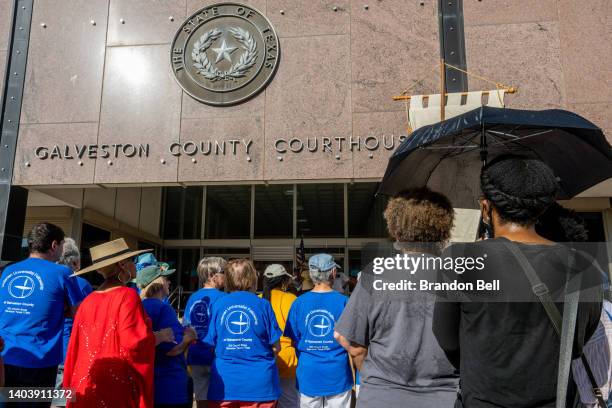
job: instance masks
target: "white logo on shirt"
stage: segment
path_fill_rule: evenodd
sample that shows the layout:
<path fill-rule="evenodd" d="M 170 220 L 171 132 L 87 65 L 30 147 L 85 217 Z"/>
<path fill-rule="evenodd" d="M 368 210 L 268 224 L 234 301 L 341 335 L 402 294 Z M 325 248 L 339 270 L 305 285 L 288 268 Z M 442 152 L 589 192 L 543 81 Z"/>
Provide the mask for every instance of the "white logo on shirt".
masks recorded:
<path fill-rule="evenodd" d="M 208 308 L 206 303 L 202 301 L 198 301 L 193 306 L 190 313 L 192 322 L 200 324 L 207 323 L 209 319 L 209 313 Z"/>
<path fill-rule="evenodd" d="M 316 337 L 324 337 L 329 334 L 333 326 L 331 321 L 327 315 L 321 314 L 316 314 L 311 316 L 307 324 L 310 334 Z"/>
<path fill-rule="evenodd" d="M 9 282 L 8 287 L 9 294 L 14 298 L 21 299 L 27 298 L 33 294 L 35 287 L 34 281 L 31 277 L 27 276 L 20 276 L 15 277 Z"/>
<path fill-rule="evenodd" d="M 233 334 L 236 335 L 244 334 L 250 327 L 250 319 L 247 313 L 243 311 L 239 310 L 235 310 L 230 313 L 227 317 L 225 324 L 228 331 Z"/>

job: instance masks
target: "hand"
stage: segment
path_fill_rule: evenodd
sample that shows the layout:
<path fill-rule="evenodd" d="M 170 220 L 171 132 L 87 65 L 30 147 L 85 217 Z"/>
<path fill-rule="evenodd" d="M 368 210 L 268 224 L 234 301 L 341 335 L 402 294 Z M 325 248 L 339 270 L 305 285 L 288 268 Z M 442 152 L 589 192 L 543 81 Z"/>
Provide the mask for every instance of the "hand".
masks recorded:
<path fill-rule="evenodd" d="M 184 330 L 183 335 L 183 341 L 188 344 L 194 343 L 197 338 L 197 333 L 191 326 L 187 326 Z"/>
<path fill-rule="evenodd" d="M 159 344 L 165 342 L 169 342 L 176 343 L 174 333 L 172 329 L 170 328 L 164 328 L 159 331 L 154 333 L 156 338 L 156 344 Z"/>

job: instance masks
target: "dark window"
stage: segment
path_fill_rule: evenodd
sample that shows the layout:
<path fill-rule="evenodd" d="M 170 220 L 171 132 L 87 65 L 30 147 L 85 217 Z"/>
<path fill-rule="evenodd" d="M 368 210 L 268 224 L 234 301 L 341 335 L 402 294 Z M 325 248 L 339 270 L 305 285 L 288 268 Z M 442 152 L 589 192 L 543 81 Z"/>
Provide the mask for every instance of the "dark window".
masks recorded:
<path fill-rule="evenodd" d="M 164 239 L 199 239 L 201 232 L 202 198 L 202 186 L 184 187 L 168 187 L 163 189 L 163 229 L 162 235 Z"/>
<path fill-rule="evenodd" d="M 205 227 L 205 239 L 225 239 L 246 238 L 250 238 L 250 218 L 251 186 L 211 186 L 207 188 L 206 198 L 207 196 Z"/>
<path fill-rule="evenodd" d="M 255 219 L 254 234 L 255 238 L 278 238 L 280 237 L 291 238 L 293 233 L 293 185 L 259 185 L 255 187 Z"/>
<path fill-rule="evenodd" d="M 302 184 L 297 186 L 298 195 L 297 198 L 297 236 L 312 237 L 344 237 L 344 193 L 342 184 Z"/>
<path fill-rule="evenodd" d="M 383 195 L 375 196 L 379 185 L 378 183 L 355 183 L 348 185 L 348 231 L 349 237 L 374 237 L 383 238 L 388 236 L 383 215 L 388 199 Z"/>

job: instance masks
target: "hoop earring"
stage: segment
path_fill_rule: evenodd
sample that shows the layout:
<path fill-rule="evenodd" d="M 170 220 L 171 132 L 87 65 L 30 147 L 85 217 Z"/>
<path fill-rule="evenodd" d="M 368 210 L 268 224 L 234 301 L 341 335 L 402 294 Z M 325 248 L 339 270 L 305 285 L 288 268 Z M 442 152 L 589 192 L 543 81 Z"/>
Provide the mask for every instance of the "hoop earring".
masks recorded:
<path fill-rule="evenodd" d="M 122 270 L 118 273 L 117 278 L 123 285 L 126 285 L 131 279 L 131 274 L 130 276 L 128 271 L 128 279 L 124 281 L 125 280 L 121 279 L 121 275 L 123 272 L 127 272 L 124 270 Z"/>

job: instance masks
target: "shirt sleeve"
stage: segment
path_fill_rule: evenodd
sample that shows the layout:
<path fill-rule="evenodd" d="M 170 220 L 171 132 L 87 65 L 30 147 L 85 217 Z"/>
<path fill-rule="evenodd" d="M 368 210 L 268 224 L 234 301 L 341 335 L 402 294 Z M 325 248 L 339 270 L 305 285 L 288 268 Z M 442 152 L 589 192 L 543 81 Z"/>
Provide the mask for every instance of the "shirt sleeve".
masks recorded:
<path fill-rule="evenodd" d="M 269 302 L 265 300 L 261 300 L 264 302 L 264 306 L 265 310 L 267 323 L 268 327 L 267 331 L 268 331 L 269 344 L 272 345 L 279 341 L 283 333 L 281 331 L 279 327 L 273 310 Z"/>
<path fill-rule="evenodd" d="M 70 270 L 66 266 L 62 271 L 64 283 L 64 291 L 66 300 L 68 304 L 72 306 L 77 305 L 84 299 L 84 294 L 80 287 L 76 277 L 70 276 L 71 274 Z"/>
<path fill-rule="evenodd" d="M 301 336 L 299 331 L 297 319 L 296 304 L 298 302 L 294 302 L 290 308 L 285 328 L 284 332 L 284 336 L 285 336 L 293 340 L 295 344 L 299 343 Z"/>
<path fill-rule="evenodd" d="M 93 292 L 93 289 L 89 283 L 86 279 L 82 278 L 74 277 L 79 280 L 78 281 L 79 286 L 81 291 L 82 299 L 83 299 L 91 293 Z"/>
<path fill-rule="evenodd" d="M 351 295 L 345 308 L 340 318 L 335 325 L 335 330 L 349 341 L 365 347 L 369 346 L 369 338 L 370 334 L 369 323 L 369 314 L 372 304 L 371 294 L 363 288 L 360 282 Z"/>
<path fill-rule="evenodd" d="M 167 304 L 163 304 L 161 309 L 159 318 L 158 325 L 160 329 L 171 328 L 173 331 L 176 343 L 181 343 L 183 339 L 183 329 L 174 311 L 171 306 Z M 157 347 L 158 352 L 166 353 L 176 346 L 176 344 L 171 342 L 162 342 Z"/>

